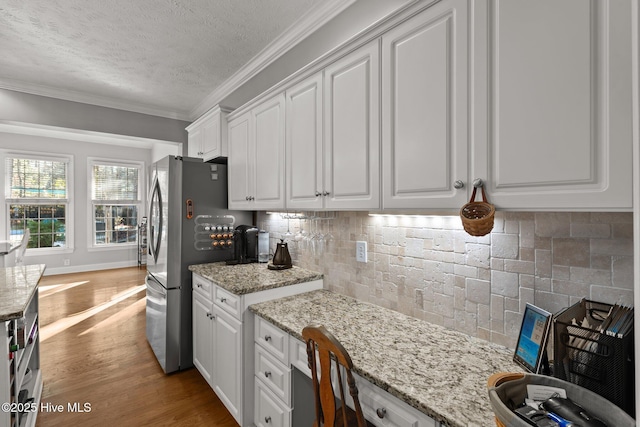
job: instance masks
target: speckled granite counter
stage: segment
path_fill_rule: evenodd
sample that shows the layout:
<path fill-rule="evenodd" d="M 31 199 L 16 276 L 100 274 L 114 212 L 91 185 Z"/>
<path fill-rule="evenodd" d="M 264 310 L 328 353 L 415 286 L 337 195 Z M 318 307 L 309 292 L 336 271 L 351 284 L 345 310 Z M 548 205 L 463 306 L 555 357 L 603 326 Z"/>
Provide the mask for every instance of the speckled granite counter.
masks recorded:
<path fill-rule="evenodd" d="M 45 269 L 45 264 L 39 265 L 19 266 L 8 268 L 0 268 L 0 321 L 6 321 L 16 319 L 24 316 L 24 311 L 31 300 L 37 288 L 39 281 L 43 274 Z"/>
<path fill-rule="evenodd" d="M 249 309 L 302 341 L 301 331 L 307 324 L 324 324 L 347 349 L 354 363 L 354 371 L 374 384 L 443 424 L 451 426 L 495 426 L 486 386 L 487 380 L 491 374 L 501 371 L 521 371 L 512 360 L 512 351 L 500 346 L 368 303 L 323 290 L 252 305 Z"/>
<path fill-rule="evenodd" d="M 304 269 L 294 266 L 292 268 L 284 270 L 269 270 L 266 263 L 253 263 L 247 264 L 227 265 L 223 262 L 194 265 L 189 266 L 189 270 L 213 282 L 222 288 L 237 295 L 241 295 L 286 286 L 323 279 L 322 274 Z"/>

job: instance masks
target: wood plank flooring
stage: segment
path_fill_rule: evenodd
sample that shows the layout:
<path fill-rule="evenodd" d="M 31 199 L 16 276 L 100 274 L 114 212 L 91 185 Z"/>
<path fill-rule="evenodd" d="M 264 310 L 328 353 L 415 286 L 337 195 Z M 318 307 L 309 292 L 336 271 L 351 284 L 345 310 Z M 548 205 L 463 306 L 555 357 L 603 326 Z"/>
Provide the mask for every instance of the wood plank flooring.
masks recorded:
<path fill-rule="evenodd" d="M 193 426 L 238 427 L 238 425 L 196 369 L 165 375 L 146 340 L 145 333 L 145 294 L 144 283 L 145 269 L 132 268 L 48 276 L 43 277 L 40 283 L 40 314 L 41 366 L 44 384 L 42 399 L 43 404 L 63 405 L 64 411 L 60 413 L 41 411 L 37 418 L 36 427 L 75 426 Z M 67 405 L 76 403 L 90 405 L 90 412 L 68 412 Z"/>

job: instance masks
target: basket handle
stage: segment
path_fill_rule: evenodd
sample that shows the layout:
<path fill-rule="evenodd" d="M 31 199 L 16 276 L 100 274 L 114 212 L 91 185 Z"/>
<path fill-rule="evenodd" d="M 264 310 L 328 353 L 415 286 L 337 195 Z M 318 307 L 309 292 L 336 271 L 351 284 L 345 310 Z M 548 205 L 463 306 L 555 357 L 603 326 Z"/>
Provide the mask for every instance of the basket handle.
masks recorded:
<path fill-rule="evenodd" d="M 484 187 L 483 185 L 480 186 L 482 195 L 483 202 L 487 202 L 487 199 Z M 474 186 L 472 194 L 470 199 L 470 203 L 475 201 L 477 187 Z"/>
<path fill-rule="evenodd" d="M 507 381 L 517 380 L 524 377 L 524 373 L 510 372 L 498 372 L 490 376 L 487 383 L 487 387 L 496 387 L 503 383 Z"/>

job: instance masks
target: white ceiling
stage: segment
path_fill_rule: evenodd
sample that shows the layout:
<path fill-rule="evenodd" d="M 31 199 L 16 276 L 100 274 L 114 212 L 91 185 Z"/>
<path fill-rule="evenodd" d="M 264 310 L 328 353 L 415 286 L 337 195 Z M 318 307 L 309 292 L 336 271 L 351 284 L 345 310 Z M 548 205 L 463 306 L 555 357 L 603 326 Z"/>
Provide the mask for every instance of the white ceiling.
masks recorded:
<path fill-rule="evenodd" d="M 0 87 L 42 95 L 188 120 L 192 120 L 202 113 L 202 103 L 215 99 L 215 90 L 241 73 L 251 74 L 249 63 L 259 64 L 254 69 L 264 66 L 281 54 L 283 45 L 290 47 L 315 28 L 338 13 L 339 0 L 15 0 L 0 0 Z"/>

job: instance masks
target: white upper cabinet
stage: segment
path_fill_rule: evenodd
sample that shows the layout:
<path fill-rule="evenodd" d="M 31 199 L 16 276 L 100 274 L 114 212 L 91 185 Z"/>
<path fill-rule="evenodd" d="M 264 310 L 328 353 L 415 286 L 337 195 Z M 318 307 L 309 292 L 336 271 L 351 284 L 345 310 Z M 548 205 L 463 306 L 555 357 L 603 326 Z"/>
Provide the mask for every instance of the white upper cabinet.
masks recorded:
<path fill-rule="evenodd" d="M 251 112 L 249 111 L 229 121 L 229 145 L 228 168 L 228 203 L 229 209 L 251 209 L 249 196 L 253 191 L 253 165 L 255 162 L 255 153 L 250 142 L 250 130 Z"/>
<path fill-rule="evenodd" d="M 232 119 L 229 123 L 229 157 L 228 161 L 229 179 L 229 209 L 263 210 L 272 209 L 284 209 L 284 95 L 278 95 L 263 102 L 252 109 Z"/>
<path fill-rule="evenodd" d="M 286 207 L 294 209 L 319 209 L 323 207 L 323 193 L 324 189 L 323 178 L 322 103 L 322 72 L 286 90 Z"/>
<path fill-rule="evenodd" d="M 188 131 L 188 157 L 200 157 L 205 161 L 211 160 L 220 157 L 228 157 L 227 115 L 231 110 L 217 106 L 206 113 L 185 129 Z"/>
<path fill-rule="evenodd" d="M 475 33 L 474 76 L 473 178 L 482 178 L 486 183 L 490 201 L 500 208 L 527 209 L 576 209 L 627 210 L 632 208 L 631 80 L 631 10 L 629 1 L 539 0 L 485 1 L 476 2 L 474 20 Z"/>
<path fill-rule="evenodd" d="M 379 115 L 380 108 L 379 85 L 379 42 L 376 40 L 337 60 L 318 73 L 296 85 L 286 91 L 287 117 L 286 167 L 287 209 L 380 209 L 380 160 Z"/>
<path fill-rule="evenodd" d="M 331 209 L 380 209 L 380 134 L 379 130 L 380 110 L 380 74 L 379 41 L 375 40 L 331 64 L 324 71 L 324 177 L 323 196 L 325 200 L 325 207 Z"/>
<path fill-rule="evenodd" d="M 382 35 L 382 156 L 383 208 L 460 208 L 467 200 L 468 176 L 468 82 L 469 78 L 467 0 L 443 0 Z M 464 188 L 456 188 L 456 181 L 463 182 Z"/>

